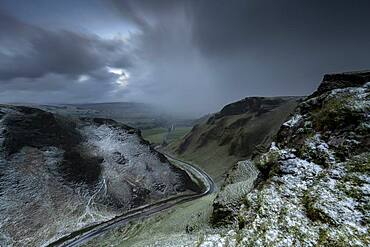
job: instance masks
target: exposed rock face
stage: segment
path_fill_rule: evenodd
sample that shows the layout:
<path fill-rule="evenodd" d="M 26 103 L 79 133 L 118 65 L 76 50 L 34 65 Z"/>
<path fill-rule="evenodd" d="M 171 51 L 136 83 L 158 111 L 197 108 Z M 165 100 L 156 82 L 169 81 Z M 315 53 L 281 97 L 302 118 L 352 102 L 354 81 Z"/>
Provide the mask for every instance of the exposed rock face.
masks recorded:
<path fill-rule="evenodd" d="M 316 92 L 313 93 L 312 97 L 322 94 L 333 89 L 337 89 L 349 87 L 357 87 L 362 85 L 370 81 L 370 71 L 364 71 L 360 72 L 350 72 L 338 74 L 325 74 L 322 82 Z"/>
<path fill-rule="evenodd" d="M 120 214 L 129 209 L 180 193 L 193 193 L 199 190 L 186 173 L 170 164 L 164 156 L 151 148 L 141 137 L 139 132 L 132 128 L 108 119 L 84 119 L 74 120 L 33 108 L 0 105 L 0 246 L 39 246 L 87 225 L 109 219 Z"/>
<path fill-rule="evenodd" d="M 258 176 L 260 172 L 251 161 L 247 160 L 238 162 L 236 166 L 229 173 L 223 186 L 217 196 L 213 204 L 213 214 L 211 220 L 211 224 L 214 226 L 222 226 L 226 224 L 233 224 L 235 221 L 235 217 L 237 217 L 237 212 L 235 209 L 239 207 L 240 201 L 244 200 L 245 195 L 251 191 L 254 187 L 256 183 Z"/>
<path fill-rule="evenodd" d="M 238 161 L 252 157 L 254 151 L 260 151 L 267 150 L 279 128 L 296 106 L 301 97 L 250 97 L 226 106 L 219 112 L 210 117 L 207 121 L 201 124 L 194 126 L 191 132 L 185 136 L 181 142 L 170 147 L 175 152 L 186 159 L 191 160 L 202 166 L 217 182 L 223 182 L 225 173 Z"/>
<path fill-rule="evenodd" d="M 291 118 L 282 125 L 276 139 L 269 151 L 254 158 L 251 162 L 261 171 L 259 182 L 254 189 L 249 190 L 249 186 L 233 191 L 229 189 L 244 180 L 250 184 L 251 175 L 244 175 L 244 179 L 239 178 L 236 184 L 232 179 L 222 189 L 216 201 L 212 222 L 215 226 L 226 226 L 225 230 L 219 229 L 220 234 L 205 236 L 203 243 L 229 242 L 231 246 L 369 246 L 370 242 L 369 234 L 370 162 L 370 81 L 369 74 L 365 72 L 333 75 L 326 75 L 318 90 L 299 104 Z M 228 196 L 239 200 L 228 201 L 222 200 L 226 191 Z M 239 173 L 237 169 L 230 173 L 231 178 Z"/>

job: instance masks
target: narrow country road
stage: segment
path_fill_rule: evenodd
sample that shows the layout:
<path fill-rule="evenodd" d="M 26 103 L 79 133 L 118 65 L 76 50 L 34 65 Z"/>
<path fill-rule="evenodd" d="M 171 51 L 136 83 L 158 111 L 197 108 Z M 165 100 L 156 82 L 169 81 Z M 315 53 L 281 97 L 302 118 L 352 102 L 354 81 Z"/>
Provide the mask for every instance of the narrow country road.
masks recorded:
<path fill-rule="evenodd" d="M 75 246 L 80 246 L 93 238 L 98 236 L 116 227 L 124 225 L 131 221 L 149 217 L 150 216 L 175 206 L 181 203 L 185 203 L 210 194 L 215 191 L 215 184 L 212 178 L 205 172 L 199 168 L 187 162 L 177 159 L 171 155 L 165 154 L 168 160 L 177 162 L 175 165 L 187 172 L 192 177 L 196 178 L 204 187 L 202 193 L 196 194 L 180 195 L 171 197 L 152 204 L 142 206 L 125 213 L 125 214 L 116 217 L 108 221 L 80 229 L 48 245 L 49 247 L 56 246 L 70 247 Z"/>

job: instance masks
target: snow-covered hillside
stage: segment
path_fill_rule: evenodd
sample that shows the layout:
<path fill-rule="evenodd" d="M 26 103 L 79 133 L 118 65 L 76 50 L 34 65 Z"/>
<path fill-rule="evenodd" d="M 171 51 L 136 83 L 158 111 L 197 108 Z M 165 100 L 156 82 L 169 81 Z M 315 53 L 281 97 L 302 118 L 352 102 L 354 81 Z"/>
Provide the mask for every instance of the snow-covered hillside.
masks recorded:
<path fill-rule="evenodd" d="M 230 246 L 369 246 L 370 242 L 369 234 L 370 164 L 370 82 L 370 72 L 326 75 L 322 84 L 315 93 L 300 103 L 294 114 L 281 128 L 277 137 L 277 142 L 273 144 L 268 152 L 256 157 L 247 164 L 257 167 L 260 171 L 259 179 L 255 180 L 256 186 L 251 190 L 230 190 L 237 183 L 231 180 L 224 186 L 214 204 L 215 208 L 212 219 L 218 233 L 206 235 L 200 246 L 209 246 L 220 241 L 228 242 Z M 235 169 L 228 176 L 236 176 L 239 170 Z M 250 182 L 250 175 L 246 174 L 243 179 Z"/>
<path fill-rule="evenodd" d="M 33 108 L 25 107 L 0 105 L 0 246 L 35 246 L 44 245 L 60 237 L 87 225 L 110 219 L 132 208 L 180 193 L 196 193 L 198 188 L 185 172 L 170 164 L 164 156 L 154 150 L 141 138 L 140 133 L 136 130 L 111 120 L 101 119 L 71 119 L 59 116 Z"/>

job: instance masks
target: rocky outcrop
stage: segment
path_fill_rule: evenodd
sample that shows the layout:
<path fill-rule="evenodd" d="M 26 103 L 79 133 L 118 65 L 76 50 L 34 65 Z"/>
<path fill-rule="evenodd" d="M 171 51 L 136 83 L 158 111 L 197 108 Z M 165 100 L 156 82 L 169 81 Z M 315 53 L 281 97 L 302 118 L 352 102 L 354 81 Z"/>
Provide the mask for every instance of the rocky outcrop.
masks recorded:
<path fill-rule="evenodd" d="M 34 108 L 4 105 L 0 105 L 0 246 L 37 246 L 45 244 L 84 226 L 110 219 L 132 208 L 166 198 L 180 193 L 191 194 L 198 192 L 199 188 L 190 178 L 186 172 L 172 165 L 164 156 L 153 149 L 147 142 L 142 139 L 139 131 L 130 127 L 108 119 L 94 118 L 75 119 L 63 117 Z"/>
<path fill-rule="evenodd" d="M 225 227 L 218 228 L 219 234 L 214 234 L 204 237 L 204 242 L 229 242 L 231 246 L 369 246 L 370 242 L 369 234 L 370 164 L 370 91 L 369 74 L 365 72 L 326 75 L 318 90 L 300 103 L 288 121 L 281 126 L 276 139 L 269 151 L 257 156 L 251 161 L 260 171 L 258 182 L 252 190 L 247 186 L 244 191 L 229 189 L 235 184 L 239 184 L 233 181 L 227 182 L 214 203 L 215 207 L 212 219 L 213 225 Z M 228 197 L 240 198 L 236 201 L 221 200 L 227 190 Z M 233 170 L 229 176 L 233 177 L 239 170 Z M 250 176 L 244 175 L 245 179 L 250 185 Z"/>
<path fill-rule="evenodd" d="M 357 72 L 350 72 L 334 74 L 325 74 L 322 82 L 319 86 L 317 90 L 312 95 L 312 97 L 314 97 L 334 89 L 339 89 L 349 87 L 357 87 L 362 85 L 370 81 L 370 71 L 361 71 Z"/>
<path fill-rule="evenodd" d="M 238 162 L 236 166 L 229 172 L 225 182 L 213 203 L 213 213 L 211 219 L 211 224 L 216 227 L 225 225 L 226 224 L 233 224 L 237 215 L 236 209 L 247 193 L 253 189 L 255 185 L 260 172 L 251 161 L 247 160 Z M 243 224 L 243 222 L 239 222 L 237 223 Z"/>

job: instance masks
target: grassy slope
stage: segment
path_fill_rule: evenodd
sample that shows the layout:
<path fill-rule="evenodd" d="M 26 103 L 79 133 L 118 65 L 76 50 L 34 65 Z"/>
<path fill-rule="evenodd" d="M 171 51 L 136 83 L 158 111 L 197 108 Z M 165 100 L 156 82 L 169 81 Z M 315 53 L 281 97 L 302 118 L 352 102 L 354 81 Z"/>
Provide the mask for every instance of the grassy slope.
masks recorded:
<path fill-rule="evenodd" d="M 248 112 L 243 114 L 222 117 L 218 119 L 212 124 L 203 123 L 193 130 L 183 139 L 172 143 L 168 146 L 166 151 L 173 153 L 185 160 L 190 161 L 199 165 L 209 174 L 213 177 L 217 184 L 221 184 L 227 171 L 239 160 L 243 160 L 250 157 L 255 146 L 259 144 L 268 146 L 281 125 L 297 105 L 296 101 L 292 100 L 276 108 L 269 112 L 257 116 L 253 113 Z M 179 147 L 186 137 L 190 139 L 190 144 L 183 153 L 178 152 Z M 230 154 L 232 142 L 241 142 L 237 145 L 240 150 L 235 150 L 234 154 Z M 202 135 L 209 137 L 205 145 L 200 145 Z M 220 146 L 220 139 L 228 137 L 233 138 Z M 247 118 L 252 118 L 240 126 L 235 127 L 236 123 L 242 121 Z M 215 134 L 220 133 L 221 137 L 208 134 L 216 129 Z"/>

